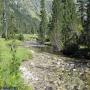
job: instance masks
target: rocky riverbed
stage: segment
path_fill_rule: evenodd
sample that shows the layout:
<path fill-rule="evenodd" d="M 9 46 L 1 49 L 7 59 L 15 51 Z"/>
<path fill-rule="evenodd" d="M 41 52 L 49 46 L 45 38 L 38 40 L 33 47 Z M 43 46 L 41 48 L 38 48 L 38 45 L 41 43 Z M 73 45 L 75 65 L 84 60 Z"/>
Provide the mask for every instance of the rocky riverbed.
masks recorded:
<path fill-rule="evenodd" d="M 22 74 L 22 78 L 24 79 L 25 83 L 29 85 L 29 84 L 32 85 L 34 90 L 90 90 L 88 87 L 87 78 L 87 74 L 90 75 L 90 63 L 88 60 L 86 63 L 81 61 L 81 60 L 77 60 L 72 58 L 68 58 L 63 56 L 52 54 L 45 52 L 40 52 L 30 49 L 33 55 L 33 56 L 32 60 L 28 60 L 24 61 L 20 67 L 20 70 Z M 87 60 L 82 60 L 84 61 L 85 61 Z"/>

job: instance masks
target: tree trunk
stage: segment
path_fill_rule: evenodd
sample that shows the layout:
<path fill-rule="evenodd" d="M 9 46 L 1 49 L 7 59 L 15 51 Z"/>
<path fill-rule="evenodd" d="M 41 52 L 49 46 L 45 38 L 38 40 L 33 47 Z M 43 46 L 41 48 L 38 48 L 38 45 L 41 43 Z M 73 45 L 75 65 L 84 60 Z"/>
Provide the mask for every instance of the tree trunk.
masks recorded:
<path fill-rule="evenodd" d="M 8 7 L 7 0 L 3 0 L 4 11 L 3 12 L 3 27 L 5 35 L 6 40 L 7 39 L 7 35 L 8 27 L 8 20 L 7 13 Z"/>

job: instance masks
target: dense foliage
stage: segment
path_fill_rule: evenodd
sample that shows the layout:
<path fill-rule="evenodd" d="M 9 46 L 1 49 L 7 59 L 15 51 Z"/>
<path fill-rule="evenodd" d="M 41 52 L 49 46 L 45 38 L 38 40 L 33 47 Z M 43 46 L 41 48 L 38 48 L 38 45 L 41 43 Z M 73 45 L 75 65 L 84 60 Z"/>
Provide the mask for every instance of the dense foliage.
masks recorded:
<path fill-rule="evenodd" d="M 62 50 L 66 48 L 68 45 L 75 44 L 77 43 L 77 16 L 76 14 L 74 2 L 71 0 L 67 0 L 63 1 L 61 0 L 57 1 L 59 0 L 54 0 L 53 2 L 53 6 L 52 13 L 53 11 L 52 15 L 51 28 L 50 34 L 51 32 L 51 40 L 53 45 L 59 49 L 57 50 Z"/>
<path fill-rule="evenodd" d="M 40 16 L 41 18 L 40 26 L 39 33 L 39 41 L 42 43 L 44 43 L 45 39 L 45 37 L 47 30 L 47 19 L 45 7 L 45 0 L 41 0 L 41 12 L 40 10 L 41 14 Z"/>

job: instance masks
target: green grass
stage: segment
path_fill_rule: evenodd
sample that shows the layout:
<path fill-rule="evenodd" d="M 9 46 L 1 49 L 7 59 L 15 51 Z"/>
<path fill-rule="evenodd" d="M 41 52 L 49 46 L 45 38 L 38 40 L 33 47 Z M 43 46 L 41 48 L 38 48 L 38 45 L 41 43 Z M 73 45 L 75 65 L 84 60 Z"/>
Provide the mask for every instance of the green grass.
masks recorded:
<path fill-rule="evenodd" d="M 28 87 L 24 86 L 23 81 L 19 76 L 20 76 L 20 73 L 19 73 L 16 75 L 11 74 L 10 76 L 10 68 L 13 68 L 11 67 L 10 67 L 10 63 L 11 63 L 13 56 L 12 58 L 12 53 L 11 48 L 12 40 L 5 40 L 1 38 L 0 39 L 0 87 L 1 87 L 5 86 L 5 82 L 7 86 L 11 86 L 12 88 L 12 86 L 21 87 L 17 90 L 32 90 L 31 87 Z M 16 54 L 15 54 L 17 61 L 17 63 L 22 63 L 23 60 L 28 60 L 32 58 L 32 55 L 30 51 L 26 48 L 25 48 L 17 45 L 21 45 L 22 42 L 18 40 L 15 41 L 16 49 Z M 28 88 L 30 89 L 25 89 Z"/>
<path fill-rule="evenodd" d="M 1 38 L 0 39 L 0 44 L 1 42 L 0 46 L 0 50 L 1 56 L 3 59 L 9 61 L 7 60 L 11 59 L 12 56 L 11 51 L 10 45 L 12 44 L 12 40 L 9 40 L 7 41 Z M 16 57 L 20 59 L 19 60 L 27 59 L 31 59 L 32 57 L 31 53 L 28 49 L 23 47 L 19 47 L 18 45 L 21 45 L 22 42 L 18 40 L 16 40 L 15 43 L 16 47 L 17 45 L 16 52 Z"/>
<path fill-rule="evenodd" d="M 17 49 L 16 57 L 20 60 L 25 60 L 26 59 L 27 60 L 32 58 L 32 55 L 29 50 L 25 48 L 20 47 L 18 48 Z"/>
<path fill-rule="evenodd" d="M 21 45 L 22 43 L 22 41 L 18 40 L 16 40 L 15 43 L 17 45 Z M 5 39 L 6 44 L 8 44 L 8 45 L 12 43 L 12 40 L 8 40 L 6 41 Z"/>

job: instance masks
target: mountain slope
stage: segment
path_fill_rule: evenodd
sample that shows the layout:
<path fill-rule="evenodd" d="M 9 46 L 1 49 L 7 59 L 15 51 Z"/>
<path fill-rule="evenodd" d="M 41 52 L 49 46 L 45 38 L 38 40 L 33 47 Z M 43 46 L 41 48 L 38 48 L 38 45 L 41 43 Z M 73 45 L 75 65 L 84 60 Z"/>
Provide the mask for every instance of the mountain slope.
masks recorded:
<path fill-rule="evenodd" d="M 34 29 L 34 31 L 39 29 L 40 15 L 40 0 L 11 0 L 9 6 L 10 6 L 10 10 L 12 13 L 13 11 L 17 22 L 17 26 L 15 27 L 18 27 L 18 24 L 20 23 L 22 25 L 19 25 L 20 26 L 22 27 L 19 29 L 23 29 L 23 31 L 27 30 L 28 29 L 31 33 L 31 29 Z M 46 0 L 45 5 L 46 3 L 46 8 L 47 16 L 49 16 L 50 15 L 52 3 L 51 0 Z"/>
<path fill-rule="evenodd" d="M 12 1 L 13 6 L 17 7 L 19 11 L 25 14 L 32 16 L 32 18 L 36 18 L 39 19 L 40 9 L 40 0 L 16 0 Z M 47 13 L 50 13 L 51 9 L 50 10 L 51 6 L 51 2 L 52 4 L 51 0 L 46 0 L 45 5 L 46 3 L 46 9 Z"/>

